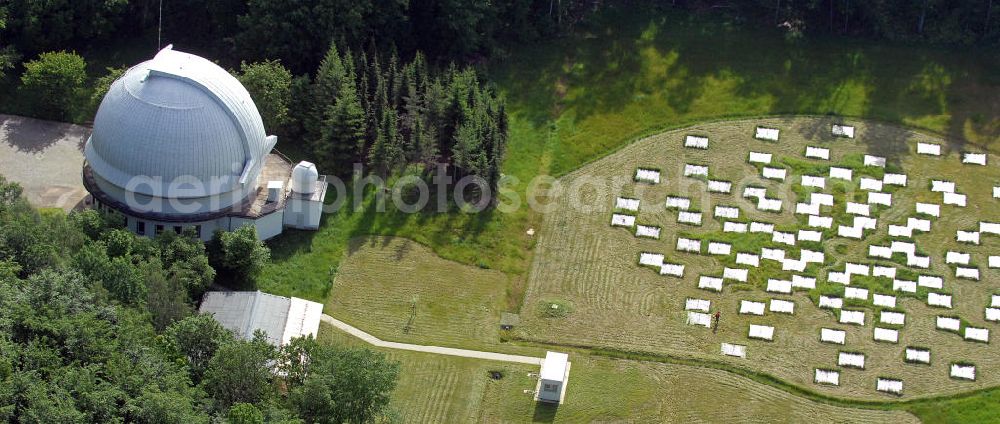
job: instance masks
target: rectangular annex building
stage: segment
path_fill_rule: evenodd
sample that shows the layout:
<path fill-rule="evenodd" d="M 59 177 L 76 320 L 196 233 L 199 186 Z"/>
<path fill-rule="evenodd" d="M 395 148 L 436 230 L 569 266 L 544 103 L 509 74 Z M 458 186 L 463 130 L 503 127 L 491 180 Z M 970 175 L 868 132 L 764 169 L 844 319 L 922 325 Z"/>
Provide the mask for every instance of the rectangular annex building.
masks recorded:
<path fill-rule="evenodd" d="M 234 332 L 237 337 L 248 340 L 253 338 L 255 331 L 260 330 L 266 334 L 267 341 L 273 345 L 278 346 L 286 344 L 293 338 L 311 335 L 315 337 L 318 331 L 323 305 L 318 303 L 296 298 L 290 298 L 273 295 L 257 291 L 238 291 L 234 292 L 210 291 L 204 295 L 199 311 L 203 314 L 210 314 L 225 328 Z"/>

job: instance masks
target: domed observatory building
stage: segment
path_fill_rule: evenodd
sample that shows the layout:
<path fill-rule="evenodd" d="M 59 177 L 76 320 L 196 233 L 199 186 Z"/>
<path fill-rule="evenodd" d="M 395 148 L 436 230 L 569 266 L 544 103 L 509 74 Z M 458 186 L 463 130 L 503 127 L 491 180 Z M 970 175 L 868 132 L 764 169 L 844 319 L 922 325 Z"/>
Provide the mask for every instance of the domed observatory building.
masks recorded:
<path fill-rule="evenodd" d="M 153 236 L 164 231 L 180 232 L 192 227 L 201 239 L 209 240 L 216 229 L 231 231 L 245 225 L 255 225 L 259 238 L 267 239 L 280 234 L 284 227 L 314 229 L 318 227 L 327 183 L 312 163 L 302 162 L 295 166 L 273 149 L 278 138 L 266 134 L 260 114 L 246 89 L 228 72 L 202 57 L 177 51 L 168 46 L 151 59 L 133 67 L 111 85 L 96 114 L 92 133 L 86 143 L 84 152 L 83 181 L 98 208 L 114 210 L 123 215 L 128 229 L 140 235 Z"/>

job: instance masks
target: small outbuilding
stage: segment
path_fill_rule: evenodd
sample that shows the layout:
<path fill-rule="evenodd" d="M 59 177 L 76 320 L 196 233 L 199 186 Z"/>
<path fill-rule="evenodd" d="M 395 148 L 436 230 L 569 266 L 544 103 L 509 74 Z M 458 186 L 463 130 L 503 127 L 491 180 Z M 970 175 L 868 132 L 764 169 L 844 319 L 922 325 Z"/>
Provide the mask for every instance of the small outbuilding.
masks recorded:
<path fill-rule="evenodd" d="M 566 386 L 570 369 L 570 364 L 568 360 L 568 354 L 548 351 L 542 365 L 539 380 L 536 389 L 536 401 L 562 404 L 565 398 Z"/>
<path fill-rule="evenodd" d="M 257 330 L 264 331 L 268 342 L 277 347 L 286 344 L 293 338 L 311 335 L 315 337 L 318 331 L 323 305 L 318 303 L 296 298 L 283 297 L 256 291 L 212 291 L 205 294 L 199 310 L 201 314 L 211 314 L 225 328 L 234 332 L 236 336 L 247 340 L 252 339 Z"/>

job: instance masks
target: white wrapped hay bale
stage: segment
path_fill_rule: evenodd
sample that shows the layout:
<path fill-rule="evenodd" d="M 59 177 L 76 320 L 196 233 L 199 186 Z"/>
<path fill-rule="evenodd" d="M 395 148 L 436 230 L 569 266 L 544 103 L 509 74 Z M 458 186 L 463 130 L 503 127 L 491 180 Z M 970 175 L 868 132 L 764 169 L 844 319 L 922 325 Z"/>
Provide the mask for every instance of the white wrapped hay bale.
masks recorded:
<path fill-rule="evenodd" d="M 979 226 L 979 231 L 980 233 L 996 235 L 1000 235 L 1000 223 L 996 223 L 980 221 Z"/>
<path fill-rule="evenodd" d="M 865 166 L 868 166 L 885 168 L 886 164 L 886 158 L 878 156 L 870 155 L 865 155 L 863 161 Z"/>
<path fill-rule="evenodd" d="M 810 202 L 816 204 L 823 206 L 834 206 L 834 198 L 832 194 L 822 193 L 814 193 L 816 192 L 810 194 Z"/>
<path fill-rule="evenodd" d="M 689 239 L 681 237 L 678 237 L 676 245 L 676 250 L 686 252 L 701 253 L 701 241 L 699 240 Z"/>
<path fill-rule="evenodd" d="M 946 251 L 946 264 L 955 264 L 966 265 L 969 263 L 971 256 L 970 254 L 953 251 Z"/>
<path fill-rule="evenodd" d="M 932 180 L 931 183 L 932 184 L 931 189 L 932 192 L 949 193 L 954 193 L 956 189 L 956 186 L 954 182 L 942 180 Z"/>
<path fill-rule="evenodd" d="M 938 329 L 952 331 L 959 331 L 961 324 L 960 319 L 952 317 L 936 316 L 936 328 Z"/>
<path fill-rule="evenodd" d="M 846 332 L 842 330 L 833 329 L 825 328 L 821 328 L 820 336 L 820 340 L 823 342 L 844 345 L 846 338 Z"/>
<path fill-rule="evenodd" d="M 821 295 L 819 298 L 819 307 L 829 309 L 841 309 L 843 304 L 843 299 L 837 297 Z"/>
<path fill-rule="evenodd" d="M 844 297 L 848 299 L 856 299 L 867 300 L 868 298 L 869 291 L 866 289 L 858 287 L 846 287 L 845 290 Z"/>
<path fill-rule="evenodd" d="M 936 289 L 943 289 L 943 278 L 936 276 L 924 275 L 920 275 L 917 282 L 918 286 Z"/>
<path fill-rule="evenodd" d="M 731 252 L 731 245 L 727 243 L 719 242 L 709 242 L 708 246 L 708 250 L 709 254 L 716 255 L 729 255 Z"/>
<path fill-rule="evenodd" d="M 831 167 L 829 173 L 829 177 L 832 179 L 838 179 L 842 180 L 851 181 L 852 179 L 852 169 L 847 168 L 835 167 Z"/>
<path fill-rule="evenodd" d="M 739 312 L 741 314 L 745 314 L 763 316 L 765 309 L 765 304 L 762 302 L 758 302 L 745 300 L 741 300 Z"/>
<path fill-rule="evenodd" d="M 861 369 L 865 369 L 865 357 L 862 353 L 848 352 L 839 352 L 838 359 L 838 366 L 856 368 Z"/>
<path fill-rule="evenodd" d="M 666 207 L 671 209 L 688 210 L 690 207 L 691 202 L 689 198 L 672 196 L 668 196 L 666 199 Z"/>
<path fill-rule="evenodd" d="M 659 239 L 661 230 L 660 227 L 655 226 L 637 225 L 635 235 L 638 237 L 644 237 L 656 239 Z"/>
<path fill-rule="evenodd" d="M 793 275 L 791 280 L 793 288 L 808 289 L 814 289 L 816 286 L 816 278 L 812 277 L 795 274 Z"/>
<path fill-rule="evenodd" d="M 758 255 L 747 253 L 743 253 L 741 252 L 737 254 L 735 263 L 742 265 L 747 265 L 753 267 L 759 267 L 760 259 Z"/>
<path fill-rule="evenodd" d="M 640 200 L 632 198 L 618 197 L 616 200 L 616 209 L 620 209 L 629 211 L 634 212 L 638 211 L 640 204 Z"/>
<path fill-rule="evenodd" d="M 708 183 L 708 191 L 710 192 L 727 194 L 731 192 L 732 183 L 727 181 L 709 180 Z"/>
<path fill-rule="evenodd" d="M 876 229 L 877 225 L 877 219 L 864 216 L 855 216 L 853 220 L 853 226 L 858 227 L 864 229 L 872 230 Z"/>
<path fill-rule="evenodd" d="M 917 283 L 914 281 L 894 279 L 893 284 L 893 290 L 896 291 L 911 293 L 916 293 L 917 289 Z"/>
<path fill-rule="evenodd" d="M 702 224 L 702 215 L 700 212 L 680 211 L 678 214 L 678 222 L 688 224 L 699 226 Z"/>
<path fill-rule="evenodd" d="M 882 266 L 876 265 L 872 267 L 872 276 L 877 277 L 883 277 L 892 279 L 895 278 L 897 270 L 895 267 L 889 266 Z"/>
<path fill-rule="evenodd" d="M 687 298 L 685 302 L 685 310 L 694 311 L 709 312 L 710 308 L 710 301 L 708 300 L 692 298 Z"/>
<path fill-rule="evenodd" d="M 757 222 L 750 222 L 750 233 L 774 233 L 774 225 L 769 223 Z"/>
<path fill-rule="evenodd" d="M 782 208 L 782 201 L 779 199 L 770 199 L 762 197 L 758 199 L 758 203 L 757 208 L 763 211 L 776 212 L 780 212 Z"/>
<path fill-rule="evenodd" d="M 709 143 L 709 137 L 688 135 L 685 139 L 684 146 L 690 148 L 704 149 L 708 149 Z"/>
<path fill-rule="evenodd" d="M 684 274 L 685 265 L 681 264 L 665 263 L 660 267 L 660 275 L 664 275 L 682 278 Z"/>
<path fill-rule="evenodd" d="M 963 364 L 952 364 L 950 368 L 950 376 L 954 378 L 969 380 L 974 381 L 976 377 L 975 365 Z"/>
<path fill-rule="evenodd" d="M 748 162 L 753 163 L 766 164 L 770 164 L 772 157 L 771 153 L 767 153 L 755 152 L 751 151 L 749 154 Z"/>
<path fill-rule="evenodd" d="M 985 166 L 987 162 L 987 155 L 980 153 L 965 153 L 962 157 L 962 164 L 971 164 Z"/>
<path fill-rule="evenodd" d="M 744 188 L 743 195 L 744 198 L 751 198 L 758 199 L 766 197 L 766 188 L 749 186 Z"/>
<path fill-rule="evenodd" d="M 980 273 L 978 268 L 956 267 L 955 274 L 956 277 L 966 279 L 978 281 L 980 278 Z"/>
<path fill-rule="evenodd" d="M 791 281 L 787 280 L 773 279 L 768 279 L 767 283 L 766 292 L 785 294 L 790 294 L 792 291 L 792 285 Z"/>
<path fill-rule="evenodd" d="M 634 179 L 638 182 L 642 182 L 656 184 L 660 183 L 660 171 L 652 169 L 638 168 L 635 175 Z"/>
<path fill-rule="evenodd" d="M 814 187 L 822 189 L 826 188 L 825 187 L 825 182 L 826 182 L 824 177 L 820 177 L 807 175 L 803 175 L 801 178 L 801 185 L 805 187 Z"/>
<path fill-rule="evenodd" d="M 718 218 L 738 219 L 740 214 L 740 210 L 736 207 L 724 206 L 715 206 L 714 211 L 714 216 Z"/>
<path fill-rule="evenodd" d="M 885 173 L 882 182 L 886 185 L 890 185 L 904 187 L 907 185 L 907 175 L 905 174 Z"/>
<path fill-rule="evenodd" d="M 684 177 L 696 177 L 703 176 L 707 177 L 709 173 L 709 170 L 708 166 L 690 164 L 686 164 L 683 173 Z"/>
<path fill-rule="evenodd" d="M 757 126 L 755 133 L 755 138 L 763 140 L 772 141 L 778 141 L 779 137 L 779 129 L 763 127 Z"/>
<path fill-rule="evenodd" d="M 795 303 L 791 301 L 776 299 L 771 299 L 769 306 L 769 310 L 777 313 L 794 314 Z"/>
<path fill-rule="evenodd" d="M 850 284 L 850 275 L 845 272 L 829 271 L 827 275 L 828 282 L 842 284 L 846 285 Z"/>
<path fill-rule="evenodd" d="M 809 230 L 799 230 L 797 236 L 800 241 L 821 242 L 822 240 L 822 232 Z"/>
<path fill-rule="evenodd" d="M 772 341 L 774 333 L 774 327 L 771 326 L 751 324 L 749 327 L 748 338 L 758 339 Z"/>
<path fill-rule="evenodd" d="M 811 203 L 800 203 L 802 202 L 796 204 L 795 213 L 797 214 L 814 215 L 818 215 L 821 213 L 820 210 L 821 209 L 819 204 Z"/>
<path fill-rule="evenodd" d="M 832 135 L 840 137 L 854 138 L 855 129 L 853 126 L 849 126 L 840 124 L 833 124 L 832 129 Z"/>
<path fill-rule="evenodd" d="M 663 264 L 664 258 L 663 254 L 644 252 L 640 253 L 639 262 L 640 265 L 659 267 Z"/>
<path fill-rule="evenodd" d="M 702 289 L 715 291 L 718 292 L 722 290 L 723 282 L 721 278 L 716 277 L 704 276 L 700 276 L 698 284 L 698 287 Z"/>
<path fill-rule="evenodd" d="M 723 231 L 731 233 L 748 233 L 748 223 L 742 223 L 730 221 L 724 222 Z"/>
<path fill-rule="evenodd" d="M 709 328 L 711 327 L 711 315 L 705 313 L 690 311 L 688 311 L 687 316 L 687 324 L 692 325 L 697 325 Z"/>
<path fill-rule="evenodd" d="M 826 384 L 835 386 L 839 386 L 839 377 L 840 373 L 838 371 L 830 370 L 817 369 L 815 369 L 815 374 L 814 381 L 818 384 Z"/>
<path fill-rule="evenodd" d="M 869 265 L 848 262 L 845 265 L 845 272 L 850 275 L 862 275 L 866 276 L 870 275 L 870 269 Z"/>
<path fill-rule="evenodd" d="M 877 378 L 877 384 L 876 389 L 879 391 L 898 395 L 902 394 L 903 388 L 903 384 L 902 380 L 883 378 Z"/>
<path fill-rule="evenodd" d="M 896 307 L 896 296 L 877 294 L 873 294 L 873 304 L 877 306 L 892 308 Z"/>
<path fill-rule="evenodd" d="M 772 241 L 778 243 L 794 246 L 796 243 L 796 235 L 793 233 L 789 233 L 777 231 L 772 232 Z"/>
<path fill-rule="evenodd" d="M 870 215 L 870 205 L 866 204 L 851 202 L 846 202 L 846 212 L 849 214 L 861 216 L 866 216 L 866 217 Z"/>
<path fill-rule="evenodd" d="M 825 160 L 829 160 L 830 154 L 829 149 L 819 147 L 807 146 L 805 156 L 809 158 L 820 159 Z"/>
<path fill-rule="evenodd" d="M 868 256 L 872 257 L 881 258 L 891 258 L 893 252 L 891 250 L 888 246 L 884 246 L 870 245 L 869 248 Z"/>
<path fill-rule="evenodd" d="M 723 280 L 727 279 L 742 282 L 746 282 L 748 278 L 748 269 L 734 268 L 724 267 L 723 276 Z"/>
<path fill-rule="evenodd" d="M 930 364 L 930 351 L 926 349 L 907 347 L 905 350 L 905 360 L 909 362 L 925 364 Z"/>
<path fill-rule="evenodd" d="M 928 292 L 927 302 L 929 306 L 934 306 L 948 308 L 952 308 L 952 296 L 947 294 L 943 294 L 931 292 Z"/>
<path fill-rule="evenodd" d="M 943 203 L 947 205 L 953 205 L 961 207 L 966 207 L 967 200 L 967 196 L 965 194 L 953 193 L 943 193 Z"/>
<path fill-rule="evenodd" d="M 781 249 L 769 248 L 761 248 L 761 258 L 780 262 L 785 260 L 785 251 Z"/>
<path fill-rule="evenodd" d="M 816 228 L 821 228 L 828 229 L 832 227 L 833 222 L 833 218 L 824 216 L 814 215 L 810 215 L 808 219 L 808 226 Z"/>
<path fill-rule="evenodd" d="M 888 206 L 892 205 L 892 193 L 874 192 L 869 192 L 867 202 L 870 204 L 874 204 Z"/>
<path fill-rule="evenodd" d="M 885 324 L 898 325 L 905 325 L 905 313 L 889 311 L 882 310 L 880 314 L 880 322 Z"/>
<path fill-rule="evenodd" d="M 632 228 L 635 224 L 635 217 L 630 215 L 618 214 L 612 214 L 611 226 L 627 227 Z"/>
<path fill-rule="evenodd" d="M 931 216 L 936 217 L 940 217 L 940 205 L 936 204 L 933 204 L 917 202 L 916 205 L 916 211 L 918 214 L 922 214 Z"/>
<path fill-rule="evenodd" d="M 778 180 L 782 181 L 786 178 L 787 170 L 782 168 L 775 168 L 766 166 L 762 168 L 762 175 L 764 178 Z"/>
<path fill-rule="evenodd" d="M 744 345 L 731 344 L 727 343 L 721 343 L 721 352 L 723 355 L 737 357 L 741 358 L 745 358 L 746 354 L 746 346 Z"/>
<path fill-rule="evenodd" d="M 931 222 L 930 220 L 912 217 L 907 218 L 907 226 L 914 230 L 924 232 L 929 232 L 931 229 Z"/>
<path fill-rule="evenodd" d="M 860 189 L 868 191 L 881 191 L 883 187 L 883 182 L 881 180 L 865 177 L 860 178 Z"/>
<path fill-rule="evenodd" d="M 989 343 L 989 329 L 983 328 L 970 327 L 966 327 L 964 333 L 964 339 L 969 340 L 982 342 Z"/>
<path fill-rule="evenodd" d="M 929 143 L 923 143 L 921 142 L 917 144 L 917 153 L 919 154 L 935 156 L 941 156 L 941 146 L 937 144 Z"/>
<path fill-rule="evenodd" d="M 846 310 L 842 309 L 840 312 L 839 322 L 843 324 L 847 324 L 864 325 L 865 319 L 865 312 L 861 311 L 850 310 Z"/>

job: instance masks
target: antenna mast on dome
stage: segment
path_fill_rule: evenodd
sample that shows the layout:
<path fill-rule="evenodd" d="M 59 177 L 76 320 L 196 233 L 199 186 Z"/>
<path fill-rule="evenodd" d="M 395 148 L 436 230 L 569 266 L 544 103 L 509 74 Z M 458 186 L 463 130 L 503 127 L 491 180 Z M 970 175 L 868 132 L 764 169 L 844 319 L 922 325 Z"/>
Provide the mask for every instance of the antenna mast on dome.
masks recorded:
<path fill-rule="evenodd" d="M 163 1 L 159 0 L 158 15 L 158 37 L 157 50 L 159 51 L 161 47 L 162 20 L 162 5 Z"/>

